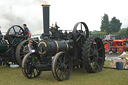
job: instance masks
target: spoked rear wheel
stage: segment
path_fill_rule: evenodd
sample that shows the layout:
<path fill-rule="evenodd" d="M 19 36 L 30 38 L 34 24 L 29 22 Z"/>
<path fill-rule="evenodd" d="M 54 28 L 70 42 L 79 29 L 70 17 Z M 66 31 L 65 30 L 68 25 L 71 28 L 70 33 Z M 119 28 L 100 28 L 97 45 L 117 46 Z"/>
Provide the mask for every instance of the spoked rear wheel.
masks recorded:
<path fill-rule="evenodd" d="M 26 77 L 30 79 L 35 78 L 39 76 L 40 76 L 41 72 L 41 71 L 36 68 L 35 65 L 39 64 L 40 62 L 40 61 L 39 57 L 40 59 L 39 55 L 38 55 L 35 53 L 28 53 L 24 58 L 22 64 L 22 72 L 24 75 Z"/>
<path fill-rule="evenodd" d="M 104 64 L 105 58 L 105 53 L 104 46 L 101 39 L 97 38 L 88 38 L 85 42 L 82 49 L 82 57 L 85 68 L 87 72 L 92 73 L 100 72 L 101 71 Z"/>
<path fill-rule="evenodd" d="M 71 58 L 68 53 L 62 52 L 58 52 L 60 53 L 57 53 L 54 57 L 52 64 L 52 70 L 53 76 L 54 76 L 56 80 L 61 81 L 69 79 L 70 75 L 72 71 L 72 62 Z"/>
<path fill-rule="evenodd" d="M 15 52 L 16 58 L 16 59 L 19 65 L 21 66 L 23 58 L 24 58 L 25 54 L 23 50 L 24 50 L 26 45 L 28 45 L 28 40 L 24 40 L 20 43 L 19 43 L 16 49 L 16 54 Z"/>

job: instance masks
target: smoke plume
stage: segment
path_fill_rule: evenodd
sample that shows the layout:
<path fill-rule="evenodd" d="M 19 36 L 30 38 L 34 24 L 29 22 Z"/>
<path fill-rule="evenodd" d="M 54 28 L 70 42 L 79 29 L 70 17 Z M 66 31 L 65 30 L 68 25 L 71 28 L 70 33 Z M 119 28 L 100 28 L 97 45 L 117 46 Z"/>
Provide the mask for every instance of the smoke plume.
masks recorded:
<path fill-rule="evenodd" d="M 12 8 L 11 7 L 7 10 L 9 11 L 5 11 L 2 15 L 2 18 L 6 20 L 7 21 L 9 26 L 11 26 L 15 24 L 19 24 L 19 25 L 24 22 L 24 19 L 20 16 L 16 15 Z M 7 24 L 6 22 L 5 24 Z"/>
<path fill-rule="evenodd" d="M 37 4 L 48 4 L 49 0 L 35 0 L 33 1 Z"/>
<path fill-rule="evenodd" d="M 50 0 L 12 0 L 8 1 L 4 0 L 0 0 L 0 21 L 1 31 L 3 32 L 7 32 L 7 31 L 10 27 L 14 25 L 18 25 L 23 26 L 21 25 L 25 23 L 26 25 L 27 23 L 27 25 L 30 30 L 32 34 L 42 33 L 42 9 L 41 5 L 44 4 L 48 4 L 48 1 Z"/>

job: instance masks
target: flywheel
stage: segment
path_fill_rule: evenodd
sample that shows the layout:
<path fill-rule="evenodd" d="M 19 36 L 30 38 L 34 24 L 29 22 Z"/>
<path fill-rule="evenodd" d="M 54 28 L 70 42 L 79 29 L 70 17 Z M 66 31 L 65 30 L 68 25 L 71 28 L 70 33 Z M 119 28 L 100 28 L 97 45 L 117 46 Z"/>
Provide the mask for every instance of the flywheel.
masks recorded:
<path fill-rule="evenodd" d="M 84 42 L 89 36 L 89 30 L 87 25 L 83 22 L 79 22 L 75 24 L 74 28 L 72 34 L 73 32 L 73 40 L 75 44 L 78 48 L 81 48 Z"/>

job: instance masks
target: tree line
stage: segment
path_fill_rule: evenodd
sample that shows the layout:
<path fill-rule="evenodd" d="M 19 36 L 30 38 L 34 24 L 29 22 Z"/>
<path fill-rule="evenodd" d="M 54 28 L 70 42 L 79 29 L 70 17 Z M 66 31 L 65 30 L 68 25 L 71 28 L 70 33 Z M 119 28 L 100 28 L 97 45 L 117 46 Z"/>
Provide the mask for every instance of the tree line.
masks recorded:
<path fill-rule="evenodd" d="M 126 28 L 122 28 L 121 30 L 121 26 L 122 24 L 119 19 L 118 20 L 115 16 L 111 18 L 110 22 L 109 19 L 109 18 L 108 14 L 104 14 L 104 16 L 102 16 L 101 20 L 101 24 L 100 29 L 102 30 L 98 31 L 94 30 L 92 33 L 91 31 L 91 35 L 96 36 L 98 36 L 102 37 L 108 33 L 115 35 L 120 35 L 122 37 L 128 38 L 128 33 L 127 35 L 128 31 L 128 27 Z"/>
<path fill-rule="evenodd" d="M 122 23 L 121 23 L 119 19 L 116 19 L 116 17 L 114 17 L 110 20 L 112 21 L 109 21 L 109 18 L 107 14 L 104 14 L 104 15 L 101 20 L 101 27 L 100 28 L 102 32 L 106 32 L 105 31 L 109 33 L 112 33 L 119 32 L 121 28 Z"/>

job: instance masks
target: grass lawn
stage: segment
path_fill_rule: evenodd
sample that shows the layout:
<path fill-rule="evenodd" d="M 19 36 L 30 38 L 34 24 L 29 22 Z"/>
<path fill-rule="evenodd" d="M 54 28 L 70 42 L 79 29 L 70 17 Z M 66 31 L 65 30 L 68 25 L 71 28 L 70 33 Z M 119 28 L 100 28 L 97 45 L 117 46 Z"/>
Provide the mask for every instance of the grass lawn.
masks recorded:
<path fill-rule="evenodd" d="M 96 73 L 88 73 L 84 70 L 86 69 L 75 69 L 72 73 L 69 79 L 70 80 L 62 81 L 64 82 L 56 81 L 52 75 L 52 72 L 50 71 L 46 71 L 42 72 L 41 76 L 35 79 L 27 79 L 27 78 L 23 76 L 21 69 L 21 68 L 12 69 L 12 68 L 5 66 L 0 66 L 0 85 L 128 85 L 128 70 L 120 70 L 105 68 L 103 68 L 102 72 Z M 109 62 L 105 62 L 105 66 L 108 66 L 109 64 Z"/>

